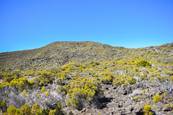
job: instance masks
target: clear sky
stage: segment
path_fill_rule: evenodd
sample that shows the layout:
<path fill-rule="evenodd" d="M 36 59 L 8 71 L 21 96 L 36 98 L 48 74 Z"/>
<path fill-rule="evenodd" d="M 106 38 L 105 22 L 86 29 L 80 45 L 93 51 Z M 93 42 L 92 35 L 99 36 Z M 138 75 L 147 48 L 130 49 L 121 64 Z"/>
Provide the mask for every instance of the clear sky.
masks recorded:
<path fill-rule="evenodd" d="M 0 0 L 0 52 L 6 51 L 10 51 L 36 48 L 40 47 L 52 42 L 57 41 L 93 41 L 100 42 L 108 44 L 115 46 L 121 46 L 133 48 L 139 47 L 143 47 L 153 45 L 158 45 L 170 42 L 173 42 L 173 0 Z"/>

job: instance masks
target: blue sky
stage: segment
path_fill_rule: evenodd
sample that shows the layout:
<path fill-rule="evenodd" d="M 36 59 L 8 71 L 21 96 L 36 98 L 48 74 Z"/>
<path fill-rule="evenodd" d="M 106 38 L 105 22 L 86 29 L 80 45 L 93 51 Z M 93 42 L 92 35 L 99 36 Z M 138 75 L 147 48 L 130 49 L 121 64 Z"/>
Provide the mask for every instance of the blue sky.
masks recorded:
<path fill-rule="evenodd" d="M 121 46 L 133 48 L 164 44 L 164 43 L 173 42 L 173 0 L 0 0 L 0 52 L 37 48 L 45 45 L 52 42 L 57 41 L 93 41 L 100 42 L 108 44 L 115 46 Z"/>

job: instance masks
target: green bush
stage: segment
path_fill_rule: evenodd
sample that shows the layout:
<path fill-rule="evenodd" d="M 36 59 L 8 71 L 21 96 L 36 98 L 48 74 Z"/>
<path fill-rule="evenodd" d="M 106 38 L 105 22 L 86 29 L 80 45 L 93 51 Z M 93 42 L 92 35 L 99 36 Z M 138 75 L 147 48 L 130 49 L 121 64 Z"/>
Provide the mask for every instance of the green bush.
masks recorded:
<path fill-rule="evenodd" d="M 31 107 L 30 109 L 29 105 L 25 104 L 21 106 L 20 109 L 22 115 L 30 115 L 31 113 Z"/>
<path fill-rule="evenodd" d="M 20 111 L 13 105 L 10 105 L 7 109 L 7 114 L 10 115 L 21 115 Z"/>
<path fill-rule="evenodd" d="M 2 89 L 9 86 L 9 83 L 7 82 L 3 82 L 1 83 L 0 84 L 0 89 Z"/>
<path fill-rule="evenodd" d="M 42 85 L 41 92 L 42 93 L 44 93 L 46 90 L 47 89 L 43 86 Z"/>
<path fill-rule="evenodd" d="M 65 72 L 61 72 L 57 74 L 57 77 L 60 82 L 63 82 L 61 81 L 65 80 L 66 76 Z"/>
<path fill-rule="evenodd" d="M 142 61 L 137 62 L 137 66 L 148 67 L 152 66 L 151 65 L 150 63 L 144 60 L 140 60 Z"/>
<path fill-rule="evenodd" d="M 145 106 L 144 104 L 143 111 L 145 112 L 149 112 L 151 109 L 151 105 L 147 104 Z"/>
<path fill-rule="evenodd" d="M 113 85 L 118 85 L 116 86 L 125 85 L 131 85 L 136 83 L 136 80 L 132 77 L 130 76 L 121 75 L 114 77 L 113 81 Z"/>
<path fill-rule="evenodd" d="M 12 74 L 12 73 L 8 71 L 4 71 L 0 73 L 1 79 L 2 79 L 7 82 L 9 82 L 13 79 L 17 77 L 17 76 Z"/>
<path fill-rule="evenodd" d="M 35 71 L 33 70 L 25 70 L 24 72 L 23 70 L 23 75 L 26 76 L 34 76 L 35 75 Z"/>
<path fill-rule="evenodd" d="M 112 83 L 113 79 L 113 76 L 111 72 L 106 71 L 102 73 L 101 74 L 101 78 L 100 78 L 102 83 L 108 84 L 106 83 Z"/>
<path fill-rule="evenodd" d="M 153 115 L 152 108 L 151 110 L 151 105 L 147 104 L 145 105 L 144 105 L 143 109 L 144 115 Z"/>
<path fill-rule="evenodd" d="M 43 77 L 48 77 L 53 76 L 53 73 L 51 71 L 47 70 L 40 70 L 36 73 L 39 75 Z"/>
<path fill-rule="evenodd" d="M 153 102 L 156 103 L 162 100 L 162 97 L 158 94 L 157 94 L 153 96 Z"/>
<path fill-rule="evenodd" d="M 49 96 L 49 91 L 45 91 L 47 92 L 44 92 L 45 96 Z"/>
<path fill-rule="evenodd" d="M 98 86 L 96 79 L 89 77 L 75 77 L 74 79 L 70 81 L 68 85 L 66 86 L 67 94 L 69 97 L 69 99 L 67 101 L 67 105 L 70 105 L 76 108 L 80 108 L 80 104 L 81 105 L 83 104 L 79 101 L 83 99 L 84 100 L 87 102 L 90 102 L 96 94 L 96 93 L 98 89 L 97 85 Z"/>
<path fill-rule="evenodd" d="M 39 105 L 35 103 L 35 104 L 32 105 L 31 112 L 32 115 L 42 115 L 42 110 Z"/>
<path fill-rule="evenodd" d="M 49 113 L 49 115 L 56 115 L 56 110 L 54 109 L 55 110 L 50 110 Z"/>
<path fill-rule="evenodd" d="M 0 112 L 2 108 L 2 110 L 3 110 L 7 108 L 6 102 L 2 100 L 0 102 Z"/>
<path fill-rule="evenodd" d="M 19 89 L 23 89 L 28 83 L 27 79 L 24 77 L 22 77 L 18 79 L 13 79 L 10 83 L 9 85 L 12 87 L 15 87 Z"/>
<path fill-rule="evenodd" d="M 39 77 L 37 80 L 37 81 L 39 85 L 39 86 L 43 86 L 48 84 L 52 82 L 53 81 L 53 77 L 49 77 L 51 76 L 47 77 Z"/>
<path fill-rule="evenodd" d="M 0 101 L 0 107 L 6 106 L 6 105 L 5 101 Z"/>

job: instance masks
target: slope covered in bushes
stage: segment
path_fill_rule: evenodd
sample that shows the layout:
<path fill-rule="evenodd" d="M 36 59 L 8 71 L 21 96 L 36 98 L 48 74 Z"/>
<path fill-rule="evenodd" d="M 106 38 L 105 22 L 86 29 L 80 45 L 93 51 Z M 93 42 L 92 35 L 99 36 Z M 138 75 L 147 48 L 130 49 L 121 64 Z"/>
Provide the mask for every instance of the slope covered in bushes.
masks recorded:
<path fill-rule="evenodd" d="M 74 114 L 79 114 L 79 115 L 88 113 L 97 114 L 148 114 L 163 114 L 168 115 L 173 113 L 173 58 L 173 46 L 170 44 L 157 47 L 152 47 L 141 49 L 135 49 L 115 48 L 110 46 L 88 42 L 83 44 L 77 43 L 55 43 L 45 47 L 42 49 L 47 49 L 47 53 L 40 52 L 39 55 L 31 54 L 30 53 L 23 56 L 20 55 L 22 59 L 26 61 L 26 56 L 30 61 L 35 56 L 40 56 L 44 58 L 50 56 L 55 60 L 60 58 L 56 58 L 59 54 L 63 61 L 65 58 L 62 53 L 56 54 L 54 51 L 58 49 L 59 50 L 65 49 L 72 53 L 64 53 L 70 55 L 74 54 L 75 56 L 70 58 L 63 64 L 57 65 L 50 61 L 51 62 L 43 60 L 38 64 L 33 60 L 36 65 L 29 65 L 23 68 L 19 68 L 25 64 L 21 60 L 16 58 L 15 63 L 23 63 L 20 65 L 12 65 L 15 64 L 10 62 L 7 64 L 12 64 L 11 66 L 5 65 L 1 65 L 2 67 L 0 73 L 0 113 L 11 115 L 24 115 L 47 114 L 51 115 Z M 48 65 L 52 63 L 52 68 Z M 52 49 L 54 54 L 49 50 Z M 13 54 L 8 53 L 9 56 Z M 87 51 L 90 49 L 91 47 L 91 51 Z"/>

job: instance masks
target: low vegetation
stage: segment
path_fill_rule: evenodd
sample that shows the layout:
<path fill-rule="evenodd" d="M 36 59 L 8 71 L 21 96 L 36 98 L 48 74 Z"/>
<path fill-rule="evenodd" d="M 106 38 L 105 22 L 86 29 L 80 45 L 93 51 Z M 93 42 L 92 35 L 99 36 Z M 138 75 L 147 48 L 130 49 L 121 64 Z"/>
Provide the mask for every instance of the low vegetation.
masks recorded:
<path fill-rule="evenodd" d="M 89 77 L 74 77 L 69 83 L 69 84 L 65 86 L 67 91 L 68 98 L 67 101 L 67 105 L 71 105 L 75 107 L 76 108 L 81 109 L 84 105 L 83 106 L 84 102 L 84 101 L 88 102 L 88 103 L 92 101 L 95 95 L 97 94 L 98 90 L 98 84 L 95 78 Z"/>

